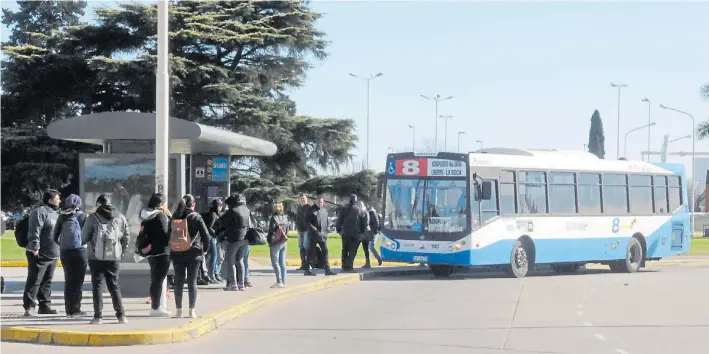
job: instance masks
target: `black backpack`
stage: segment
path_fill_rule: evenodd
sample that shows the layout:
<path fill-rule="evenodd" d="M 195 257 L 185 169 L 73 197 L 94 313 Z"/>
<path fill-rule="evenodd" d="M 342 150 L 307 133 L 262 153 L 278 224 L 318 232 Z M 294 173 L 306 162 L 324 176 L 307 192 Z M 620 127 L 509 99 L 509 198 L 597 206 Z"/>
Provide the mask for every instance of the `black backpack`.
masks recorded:
<path fill-rule="evenodd" d="M 28 244 L 28 238 L 29 220 L 29 216 L 30 212 L 23 215 L 17 225 L 15 229 L 15 236 L 18 246 L 22 248 L 26 248 Z"/>

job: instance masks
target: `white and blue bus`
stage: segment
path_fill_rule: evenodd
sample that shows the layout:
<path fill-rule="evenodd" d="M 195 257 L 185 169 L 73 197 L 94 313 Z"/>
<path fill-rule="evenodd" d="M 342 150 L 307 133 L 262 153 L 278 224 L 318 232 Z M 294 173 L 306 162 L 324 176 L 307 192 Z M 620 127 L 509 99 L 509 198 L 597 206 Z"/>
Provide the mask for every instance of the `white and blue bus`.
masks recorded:
<path fill-rule="evenodd" d="M 391 153 L 387 157 L 381 252 L 385 261 L 428 264 L 436 275 L 449 275 L 456 267 L 496 266 L 504 269 L 509 276 L 524 277 L 535 265 L 548 264 L 557 272 L 572 272 L 587 263 L 601 263 L 618 272 L 635 272 L 648 261 L 689 252 L 691 231 L 684 166 L 677 164 L 657 164 L 639 161 L 603 160 L 588 152 L 494 148 L 468 154 L 448 153 L 427 154 L 409 153 Z"/>

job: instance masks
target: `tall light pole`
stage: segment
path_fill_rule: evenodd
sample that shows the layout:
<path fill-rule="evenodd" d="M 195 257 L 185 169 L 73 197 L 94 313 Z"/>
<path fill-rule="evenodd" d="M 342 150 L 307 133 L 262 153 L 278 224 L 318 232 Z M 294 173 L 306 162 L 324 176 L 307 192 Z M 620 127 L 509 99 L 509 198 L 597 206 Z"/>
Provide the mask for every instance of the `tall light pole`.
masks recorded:
<path fill-rule="evenodd" d="M 415 152 L 415 126 L 413 125 L 408 125 L 408 126 L 412 131 L 412 152 Z"/>
<path fill-rule="evenodd" d="M 453 97 L 454 96 L 443 97 L 442 98 L 440 94 L 437 94 L 437 95 L 433 97 L 429 97 L 424 95 L 420 95 L 425 99 L 435 101 L 435 129 L 434 148 L 435 152 L 438 152 L 438 147 L 437 143 L 438 135 L 438 106 L 439 102 L 452 99 Z"/>
<path fill-rule="evenodd" d="M 648 124 L 652 123 L 651 122 L 651 102 L 648 98 L 644 98 L 640 101 L 645 102 L 649 103 L 648 104 Z M 650 151 L 651 131 L 651 129 L 648 125 L 648 130 L 647 151 Z M 649 154 L 648 156 L 648 162 L 649 160 Z"/>
<path fill-rule="evenodd" d="M 660 104 L 660 108 L 673 111 L 687 116 L 692 120 L 692 175 L 691 198 L 691 207 L 690 205 L 691 218 L 690 235 L 692 235 L 694 231 L 695 221 L 695 215 L 694 211 L 695 207 L 695 195 L 696 175 L 695 171 L 696 145 L 696 125 L 695 118 L 690 114 L 686 112 L 667 106 Z"/>
<path fill-rule="evenodd" d="M 440 118 L 445 120 L 444 125 L 444 146 L 443 150 L 444 152 L 447 151 L 447 128 L 448 120 L 452 119 L 454 117 L 450 115 L 447 116 L 441 115 L 440 114 Z"/>
<path fill-rule="evenodd" d="M 618 90 L 618 100 L 617 105 L 618 103 L 617 114 L 617 160 L 620 156 L 619 157 L 620 146 L 620 102 L 621 88 L 627 87 L 629 85 L 625 84 L 619 84 L 611 83 L 611 87 L 617 88 Z"/>
<path fill-rule="evenodd" d="M 483 148 L 483 141 L 481 140 L 476 140 L 476 142 L 480 144 L 480 150 L 484 149 Z"/>
<path fill-rule="evenodd" d="M 155 155 L 156 166 L 155 173 L 155 189 L 157 193 L 163 193 L 166 204 L 168 201 L 168 184 L 169 154 L 169 108 L 170 96 L 168 59 L 169 55 L 168 37 L 169 31 L 169 5 L 168 0 L 158 0 L 157 48 L 156 96 L 156 131 L 155 144 L 156 142 Z M 167 294 L 167 279 L 162 284 L 160 303 L 160 307 L 166 310 L 167 306 L 166 292 Z"/>
<path fill-rule="evenodd" d="M 369 161 L 370 159 L 370 139 L 369 141 L 370 133 L 370 83 L 372 80 L 382 76 L 384 74 L 380 72 L 379 73 L 365 77 L 359 76 L 352 73 L 349 73 L 350 76 L 366 81 L 366 146 L 366 168 L 369 169 L 370 167 Z"/>
<path fill-rule="evenodd" d="M 465 133 L 466 132 L 460 131 L 458 133 L 458 139 L 457 143 L 458 147 L 457 148 L 457 152 L 460 153 L 460 140 L 461 136 L 465 134 Z"/>
<path fill-rule="evenodd" d="M 652 126 L 657 124 L 655 122 L 651 122 L 651 123 L 629 130 L 625 135 L 624 142 L 624 156 L 627 160 L 627 138 L 630 133 L 641 130 L 645 128 L 649 128 L 648 129 Z"/>

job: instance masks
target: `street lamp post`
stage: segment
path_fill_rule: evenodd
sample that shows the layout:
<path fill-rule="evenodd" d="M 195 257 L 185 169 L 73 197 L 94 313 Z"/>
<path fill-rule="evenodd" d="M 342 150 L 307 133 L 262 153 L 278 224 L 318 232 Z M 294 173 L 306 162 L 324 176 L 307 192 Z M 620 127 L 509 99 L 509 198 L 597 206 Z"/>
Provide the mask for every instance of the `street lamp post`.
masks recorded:
<path fill-rule="evenodd" d="M 408 125 L 408 126 L 412 131 L 412 152 L 415 152 L 415 126 L 413 125 Z"/>
<path fill-rule="evenodd" d="M 379 73 L 365 77 L 359 76 L 352 73 L 349 73 L 350 76 L 366 81 L 366 146 L 366 168 L 369 169 L 370 167 L 369 161 L 370 157 L 370 121 L 370 83 L 372 80 L 382 76 L 384 74 L 380 72 Z"/>
<path fill-rule="evenodd" d="M 437 96 L 431 97 L 430 97 L 423 95 L 420 96 L 425 99 L 434 101 L 435 103 L 435 129 L 434 148 L 435 152 L 438 152 L 438 147 L 437 143 L 438 135 L 438 106 L 439 102 L 452 99 L 453 97 L 454 96 L 443 97 L 442 98 L 440 94 L 435 95 Z"/>
<path fill-rule="evenodd" d="M 630 130 L 625 134 L 624 143 L 624 157 L 627 158 L 627 138 L 630 133 L 641 130 L 645 128 L 649 128 L 648 129 L 652 126 L 656 125 L 655 121 L 650 123 Z"/>
<path fill-rule="evenodd" d="M 690 205 L 691 218 L 690 235 L 694 233 L 695 219 L 695 195 L 696 175 L 695 171 L 696 145 L 696 125 L 695 118 L 690 114 L 686 112 L 667 106 L 660 104 L 660 108 L 673 111 L 688 116 L 692 121 L 692 178 L 693 182 L 691 188 L 691 207 Z"/>
<path fill-rule="evenodd" d="M 651 122 L 651 102 L 648 98 L 644 98 L 640 101 L 645 102 L 649 103 L 648 104 L 648 124 L 652 123 Z M 647 150 L 650 151 L 651 131 L 651 129 L 648 125 L 648 131 Z M 649 154 L 648 156 L 648 162 L 649 160 Z"/>
<path fill-rule="evenodd" d="M 618 90 L 618 96 L 617 123 L 617 157 L 615 158 L 619 158 L 620 144 L 620 102 L 621 88 L 627 87 L 629 85 L 625 84 L 619 84 L 611 83 L 611 87 L 617 88 Z"/>
<path fill-rule="evenodd" d="M 483 141 L 481 140 L 476 140 L 476 142 L 480 144 L 480 148 L 482 151 L 483 147 Z"/>
<path fill-rule="evenodd" d="M 168 203 L 168 189 L 169 151 L 169 104 L 170 100 L 169 73 L 169 64 L 168 60 L 169 56 L 169 5 L 168 0 L 158 0 L 157 47 L 156 97 L 156 116 L 155 125 L 156 129 L 155 144 L 156 142 L 155 153 L 156 166 L 155 173 L 155 192 L 164 194 L 165 202 Z M 164 311 L 167 307 L 167 301 L 166 297 L 167 289 L 167 279 L 162 284 L 160 302 L 160 306 Z"/>
<path fill-rule="evenodd" d="M 673 139 L 672 139 L 668 141 L 669 143 L 684 139 L 691 138 L 692 136 L 693 135 L 689 134 L 687 135 Z"/>
<path fill-rule="evenodd" d="M 465 132 L 461 131 L 458 132 L 458 136 L 457 145 L 458 145 L 457 150 L 459 154 L 460 152 L 460 140 L 461 136 L 465 134 Z"/>
<path fill-rule="evenodd" d="M 444 152 L 447 151 L 447 128 L 448 120 L 453 118 L 453 116 L 449 115 L 448 116 L 440 115 L 440 118 L 445 120 L 444 125 L 444 146 L 443 150 Z"/>

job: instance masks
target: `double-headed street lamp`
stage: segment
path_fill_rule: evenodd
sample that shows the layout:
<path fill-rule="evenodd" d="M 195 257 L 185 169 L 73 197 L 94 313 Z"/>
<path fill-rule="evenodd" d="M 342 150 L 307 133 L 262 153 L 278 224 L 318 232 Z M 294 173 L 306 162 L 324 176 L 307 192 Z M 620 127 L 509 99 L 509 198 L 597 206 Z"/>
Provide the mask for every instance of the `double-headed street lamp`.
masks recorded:
<path fill-rule="evenodd" d="M 684 115 L 688 117 L 692 120 L 692 178 L 693 182 L 691 188 L 691 205 L 690 209 L 691 215 L 691 219 L 690 234 L 694 232 L 695 220 L 694 210 L 695 204 L 695 195 L 696 175 L 695 171 L 696 145 L 696 125 L 695 118 L 690 114 L 686 112 L 661 104 L 658 106 L 663 109 L 670 110 Z"/>
<path fill-rule="evenodd" d="M 366 161 L 365 163 L 368 170 L 370 166 L 369 164 L 370 154 L 370 139 L 369 141 L 370 133 L 370 123 L 369 125 L 370 117 L 370 83 L 372 80 L 382 76 L 384 74 L 380 72 L 379 73 L 365 77 L 356 75 L 352 73 L 349 73 L 350 76 L 366 81 Z"/>
<path fill-rule="evenodd" d="M 460 149 L 460 140 L 461 136 L 465 134 L 465 132 L 463 131 L 459 131 L 458 134 L 458 139 L 457 143 L 458 147 L 457 146 L 457 151 L 459 154 L 461 150 Z"/>
<path fill-rule="evenodd" d="M 444 152 L 447 151 L 447 128 L 448 120 L 452 119 L 454 117 L 450 115 L 444 116 L 446 115 L 439 115 L 440 118 L 445 120 L 444 125 L 444 146 L 443 150 Z"/>
<path fill-rule="evenodd" d="M 691 138 L 692 136 L 693 135 L 689 134 L 687 135 L 673 139 L 669 140 L 668 143 L 669 143 L 684 139 Z"/>
<path fill-rule="evenodd" d="M 655 122 L 651 122 L 648 124 L 646 124 L 642 126 L 632 129 L 625 134 L 624 143 L 624 157 L 627 158 L 627 138 L 630 133 L 641 130 L 645 128 L 649 128 L 648 129 L 652 126 L 656 125 L 656 123 Z"/>
<path fill-rule="evenodd" d="M 619 84 L 611 83 L 611 87 L 617 88 L 618 90 L 618 95 L 617 126 L 617 157 L 615 158 L 619 158 L 620 144 L 620 102 L 621 88 L 627 87 L 629 85 L 625 84 Z"/>
<path fill-rule="evenodd" d="M 435 152 L 438 152 L 438 147 L 437 143 L 438 135 L 438 106 L 439 102 L 452 99 L 453 97 L 454 96 L 442 97 L 439 93 L 435 96 L 431 97 L 423 95 L 420 96 L 425 99 L 434 101 L 435 103 L 435 129 L 434 148 Z"/>

